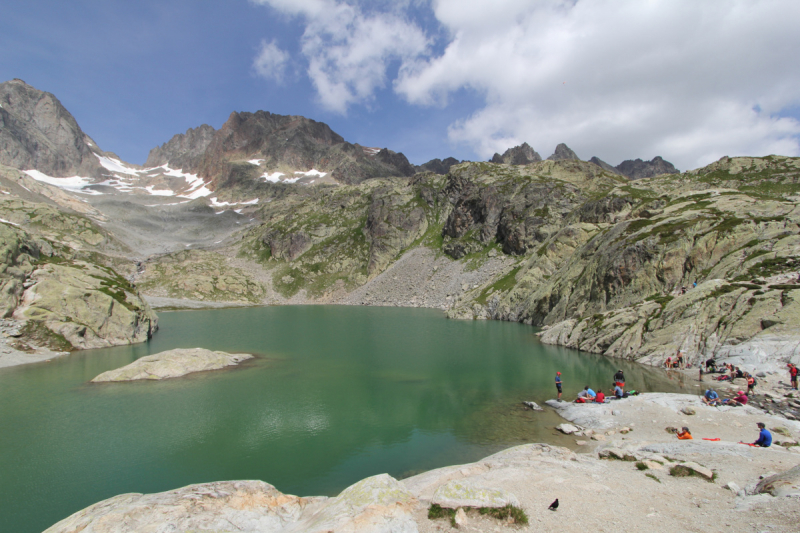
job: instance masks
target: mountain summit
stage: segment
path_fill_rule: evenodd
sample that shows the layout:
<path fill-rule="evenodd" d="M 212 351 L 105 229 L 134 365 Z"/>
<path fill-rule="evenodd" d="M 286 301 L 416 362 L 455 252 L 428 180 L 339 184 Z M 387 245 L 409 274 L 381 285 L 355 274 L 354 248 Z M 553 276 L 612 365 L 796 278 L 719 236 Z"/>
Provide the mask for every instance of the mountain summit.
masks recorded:
<path fill-rule="evenodd" d="M 53 94 L 38 90 L 18 78 L 0 84 L 0 163 L 11 167 L 23 169 L 34 169 L 50 176 L 65 177 L 80 175 L 96 177 L 102 174 L 103 170 L 94 154 L 95 150 L 100 151 L 90 137 L 83 132 L 74 118 Z"/>

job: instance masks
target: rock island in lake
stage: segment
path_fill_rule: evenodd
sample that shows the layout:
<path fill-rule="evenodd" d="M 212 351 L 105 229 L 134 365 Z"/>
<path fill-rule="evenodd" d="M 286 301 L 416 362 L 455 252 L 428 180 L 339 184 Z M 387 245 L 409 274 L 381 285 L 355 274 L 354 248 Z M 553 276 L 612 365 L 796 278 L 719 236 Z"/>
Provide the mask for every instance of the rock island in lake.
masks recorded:
<path fill-rule="evenodd" d="M 130 364 L 123 367 L 105 372 L 90 381 L 95 382 L 130 381 L 143 379 L 152 380 L 159 380 L 179 377 L 196 372 L 215 370 L 237 365 L 243 361 L 253 358 L 252 354 L 235 354 L 198 348 L 189 349 L 174 349 L 141 358 Z"/>

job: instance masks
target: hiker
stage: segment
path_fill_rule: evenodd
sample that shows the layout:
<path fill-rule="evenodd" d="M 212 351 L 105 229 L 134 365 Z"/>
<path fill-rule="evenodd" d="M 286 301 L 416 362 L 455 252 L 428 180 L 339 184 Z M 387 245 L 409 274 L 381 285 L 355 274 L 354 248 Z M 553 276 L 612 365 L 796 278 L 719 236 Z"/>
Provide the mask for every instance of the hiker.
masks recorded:
<path fill-rule="evenodd" d="M 732 367 L 731 370 L 731 375 L 730 379 L 732 383 L 736 378 L 743 378 L 745 377 L 745 373 L 738 367 Z"/>
<path fill-rule="evenodd" d="M 746 405 L 749 400 L 746 394 L 742 391 L 738 391 L 736 396 L 730 399 L 723 400 L 724 404 L 732 406 L 742 406 Z"/>
<path fill-rule="evenodd" d="M 613 391 L 613 393 L 616 399 L 620 399 L 625 398 L 628 396 L 621 387 L 617 384 L 615 384 Z"/>
<path fill-rule="evenodd" d="M 683 352 L 680 350 L 678 350 L 675 361 L 673 365 L 675 368 L 682 369 L 684 364 Z"/>
<path fill-rule="evenodd" d="M 557 397 L 558 401 L 561 401 L 562 391 L 562 384 L 561 373 L 557 371 L 555 379 L 556 388 L 557 387 L 558 395 Z"/>
<path fill-rule="evenodd" d="M 708 372 L 712 372 L 716 371 L 716 364 L 714 359 L 713 358 L 709 358 L 705 363 L 706 371 Z"/>
<path fill-rule="evenodd" d="M 713 389 L 709 389 L 705 391 L 702 401 L 707 405 L 713 406 L 722 403 L 717 393 Z"/>
<path fill-rule="evenodd" d="M 596 395 L 587 385 L 583 390 L 579 392 L 575 403 L 587 403 L 593 401 Z"/>
<path fill-rule="evenodd" d="M 791 384 L 791 388 L 794 390 L 798 390 L 798 367 L 790 362 L 787 366 L 789 367 L 790 378 Z"/>
<path fill-rule="evenodd" d="M 621 387 L 625 387 L 625 378 L 622 370 L 620 368 L 614 376 L 614 380 L 615 384 Z"/>
<path fill-rule="evenodd" d="M 747 381 L 747 392 L 748 396 L 752 393 L 757 383 L 755 377 L 754 377 L 748 373 L 744 373 Z"/>
<path fill-rule="evenodd" d="M 693 438 L 690 432 L 688 427 L 683 427 L 682 430 L 678 431 L 676 434 L 678 439 L 683 440 L 693 440 Z"/>
<path fill-rule="evenodd" d="M 772 442 L 772 436 L 770 432 L 766 428 L 764 423 L 760 422 L 756 425 L 760 430 L 758 439 L 753 444 L 754 446 L 767 447 L 771 446 Z"/>
<path fill-rule="evenodd" d="M 664 364 L 664 366 L 668 369 L 672 368 L 672 359 L 670 355 L 666 360 Z"/>
<path fill-rule="evenodd" d="M 599 388 L 594 401 L 597 403 L 604 403 L 605 401 L 605 395 L 600 388 Z"/>

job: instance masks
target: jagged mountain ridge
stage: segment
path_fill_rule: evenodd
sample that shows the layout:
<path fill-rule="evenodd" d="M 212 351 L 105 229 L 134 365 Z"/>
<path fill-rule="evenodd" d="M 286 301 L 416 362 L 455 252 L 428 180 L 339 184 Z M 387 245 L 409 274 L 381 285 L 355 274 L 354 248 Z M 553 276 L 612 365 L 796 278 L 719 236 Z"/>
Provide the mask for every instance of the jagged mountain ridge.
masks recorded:
<path fill-rule="evenodd" d="M 610 172 L 628 177 L 629 179 L 634 180 L 665 174 L 676 174 L 680 171 L 660 156 L 656 156 L 650 161 L 644 161 L 638 158 L 634 160 L 626 160 L 615 167 L 594 156 L 588 161 Z M 508 149 L 501 155 L 496 152 L 489 162 L 516 165 L 526 165 L 542 160 L 541 156 L 526 143 Z M 563 143 L 559 143 L 553 154 L 546 159 L 553 161 L 566 160 L 580 160 L 576 153 Z"/>

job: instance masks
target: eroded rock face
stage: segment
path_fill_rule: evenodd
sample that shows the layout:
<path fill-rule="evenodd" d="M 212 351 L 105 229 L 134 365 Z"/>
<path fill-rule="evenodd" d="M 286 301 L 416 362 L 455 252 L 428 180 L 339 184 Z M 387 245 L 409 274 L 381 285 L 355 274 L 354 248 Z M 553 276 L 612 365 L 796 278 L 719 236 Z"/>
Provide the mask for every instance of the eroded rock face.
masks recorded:
<path fill-rule="evenodd" d="M 126 366 L 100 374 L 90 381 L 97 383 L 142 380 L 159 380 L 179 377 L 196 372 L 215 370 L 237 365 L 243 361 L 254 358 L 251 354 L 231 354 L 219 351 L 212 351 L 200 348 L 191 349 L 174 349 L 141 358 Z"/>
<path fill-rule="evenodd" d="M 56 253 L 53 246 L 45 239 L 33 237 L 22 230 L 5 223 L 0 223 L 0 310 L 5 318 L 11 316 L 30 325 L 25 329 L 34 336 L 35 344 L 61 350 L 95 348 L 142 342 L 148 339 L 157 329 L 157 317 L 135 288 L 112 269 L 92 262 L 66 258 Z"/>
<path fill-rule="evenodd" d="M 175 168 L 184 169 L 188 171 L 194 168 L 212 140 L 216 130 L 210 125 L 204 124 L 196 128 L 189 128 L 185 134 L 176 134 L 167 143 L 152 149 L 149 153 L 145 166 L 150 168 L 168 164 Z"/>
<path fill-rule="evenodd" d="M 249 533 L 320 533 L 332 531 L 345 531 L 355 533 L 417 533 L 417 527 L 411 513 L 418 501 L 400 483 L 384 473 L 365 479 L 346 489 L 339 496 L 332 498 L 319 497 L 305 498 L 284 494 L 263 481 L 230 481 L 191 485 L 177 490 L 153 494 L 125 494 L 98 503 L 78 512 L 47 529 L 45 533 L 139 533 L 145 531 L 237 531 Z"/>
<path fill-rule="evenodd" d="M 24 170 L 36 169 L 50 176 L 65 177 L 78 175 L 94 177 L 102 174 L 102 169 L 89 144 L 95 145 L 88 136 L 84 134 L 72 115 L 68 112 L 54 95 L 39 90 L 18 79 L 0 83 L 0 164 Z"/>
<path fill-rule="evenodd" d="M 566 144 L 560 142 L 557 146 L 553 154 L 547 159 L 553 161 L 570 160 L 580 160 L 576 153 L 569 148 Z"/>
<path fill-rule="evenodd" d="M 760 481 L 756 487 L 755 493 L 768 493 L 775 497 L 792 496 L 800 496 L 800 464 L 790 470 L 768 477 Z"/>

